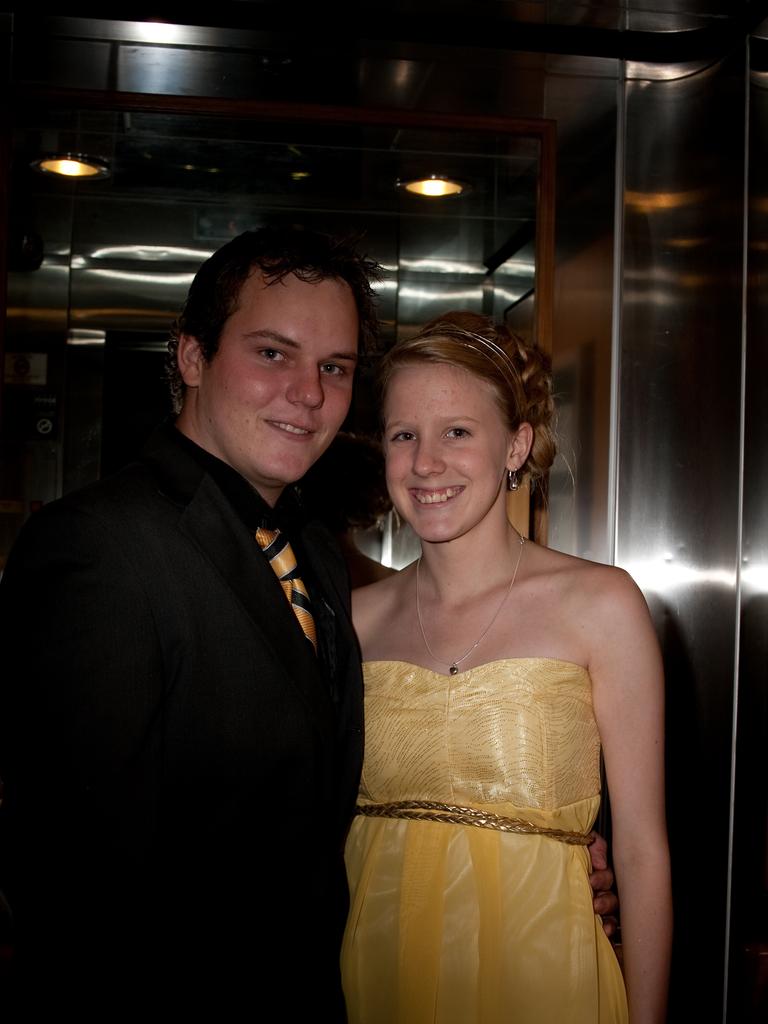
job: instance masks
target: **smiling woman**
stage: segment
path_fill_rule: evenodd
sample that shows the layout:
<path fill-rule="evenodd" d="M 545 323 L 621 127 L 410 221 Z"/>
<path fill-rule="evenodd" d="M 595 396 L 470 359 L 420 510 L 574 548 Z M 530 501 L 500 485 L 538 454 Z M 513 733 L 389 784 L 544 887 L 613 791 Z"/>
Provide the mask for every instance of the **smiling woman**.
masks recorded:
<path fill-rule="evenodd" d="M 409 367 L 440 365 L 464 371 L 490 387 L 490 394 L 508 430 L 513 432 L 524 422 L 531 424 L 533 436 L 528 453 L 518 469 L 536 481 L 545 477 L 553 461 L 556 449 L 554 430 L 554 408 L 549 361 L 540 350 L 506 329 L 494 327 L 489 319 L 474 313 L 458 311 L 437 318 L 426 325 L 420 334 L 393 349 L 382 362 L 379 373 L 382 402 L 386 400 L 391 380 L 397 370 Z M 477 329 L 484 329 L 486 334 L 478 334 Z"/>
<path fill-rule="evenodd" d="M 504 466 L 518 472 L 531 445 L 531 427 L 526 422 L 510 432 L 498 413 L 493 385 L 473 378 L 467 370 L 449 365 L 404 365 L 395 377 L 396 385 L 389 390 L 384 410 L 386 427 L 385 440 L 387 483 L 395 506 L 423 541 L 448 540 L 473 528 L 497 502 L 503 506 L 506 501 Z"/>
<path fill-rule="evenodd" d="M 341 960 L 351 1022 L 414 1024 L 529 1024 L 567 1019 L 575 1024 L 622 1024 L 628 1019 L 627 995 L 616 958 L 593 910 L 589 884 L 591 831 L 600 802 L 600 752 L 602 743 L 614 817 L 614 854 L 622 901 L 629 1007 L 633 1023 L 662 1024 L 664 1012 L 670 929 L 669 876 L 663 802 L 661 661 L 647 611 L 638 589 L 621 570 L 577 559 L 527 541 L 507 522 L 506 491 L 522 474 L 543 477 L 554 455 L 552 386 L 542 353 L 483 316 L 457 312 L 434 320 L 420 334 L 393 347 L 381 371 L 387 480 L 394 505 L 422 540 L 418 563 L 353 595 L 353 612 L 364 655 L 366 751 L 358 811 L 346 848 L 352 903 Z"/>

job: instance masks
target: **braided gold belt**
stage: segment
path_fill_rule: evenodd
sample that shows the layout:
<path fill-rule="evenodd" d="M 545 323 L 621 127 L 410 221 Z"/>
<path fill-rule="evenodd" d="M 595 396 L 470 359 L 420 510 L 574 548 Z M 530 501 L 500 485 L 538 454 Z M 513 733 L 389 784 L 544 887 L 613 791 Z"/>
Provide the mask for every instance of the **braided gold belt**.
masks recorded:
<path fill-rule="evenodd" d="M 570 845 L 589 845 L 594 837 L 593 833 L 582 833 L 544 827 L 523 819 L 502 816 L 475 808 L 432 801 L 411 800 L 386 803 L 356 805 L 356 813 L 366 816 L 416 820 L 429 820 L 496 830 L 507 833 L 542 835 Z"/>

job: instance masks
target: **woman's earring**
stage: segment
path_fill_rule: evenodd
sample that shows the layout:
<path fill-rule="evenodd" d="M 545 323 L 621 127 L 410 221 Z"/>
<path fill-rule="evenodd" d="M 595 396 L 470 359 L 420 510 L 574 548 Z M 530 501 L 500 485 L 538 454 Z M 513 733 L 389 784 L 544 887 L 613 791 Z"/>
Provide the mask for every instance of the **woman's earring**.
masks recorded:
<path fill-rule="evenodd" d="M 517 469 L 508 469 L 507 480 L 508 490 L 513 491 L 519 490 L 520 482 Z"/>

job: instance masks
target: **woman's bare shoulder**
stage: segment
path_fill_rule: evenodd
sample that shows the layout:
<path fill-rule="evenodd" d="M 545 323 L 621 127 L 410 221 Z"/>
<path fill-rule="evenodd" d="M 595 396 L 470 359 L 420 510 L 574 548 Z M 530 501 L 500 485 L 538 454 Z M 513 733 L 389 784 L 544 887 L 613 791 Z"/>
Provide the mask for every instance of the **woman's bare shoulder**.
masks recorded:
<path fill-rule="evenodd" d="M 354 625 L 363 648 L 368 637 L 380 635 L 382 624 L 390 621 L 398 608 L 402 607 L 402 598 L 409 572 L 409 567 L 372 584 L 356 589 L 352 593 L 352 613 Z"/>
<path fill-rule="evenodd" d="M 533 549 L 535 556 L 531 558 L 531 576 L 548 585 L 569 605 L 577 607 L 590 621 L 611 620 L 626 615 L 647 617 L 648 609 L 642 593 L 629 573 L 622 568 L 593 561 L 535 545 Z"/>
<path fill-rule="evenodd" d="M 658 642 L 645 598 L 628 572 L 621 568 L 579 558 L 549 549 L 533 547 L 530 560 L 530 577 L 532 592 L 550 610 L 552 626 L 566 646 L 579 654 L 572 659 L 588 666 L 593 679 L 593 685 L 603 677 L 613 679 L 621 675 L 616 666 L 617 659 L 624 665 L 649 666 L 646 672 L 658 672 Z"/>
<path fill-rule="evenodd" d="M 532 553 L 531 568 L 534 574 L 551 574 L 558 577 L 561 583 L 572 582 L 583 586 L 601 588 L 605 587 L 626 588 L 636 588 L 634 582 L 629 574 L 622 568 L 586 559 L 535 544 L 531 544 Z"/>

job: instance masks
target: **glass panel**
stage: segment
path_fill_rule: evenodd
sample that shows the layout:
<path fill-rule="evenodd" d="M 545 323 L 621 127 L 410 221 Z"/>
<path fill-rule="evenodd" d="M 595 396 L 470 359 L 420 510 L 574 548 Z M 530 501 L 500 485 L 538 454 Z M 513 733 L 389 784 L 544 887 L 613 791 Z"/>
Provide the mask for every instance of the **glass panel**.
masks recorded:
<path fill-rule="evenodd" d="M 41 480 L 23 482 L 25 500 L 47 500 L 116 466 L 139 450 L 154 421 L 169 410 L 158 399 L 163 339 L 201 262 L 231 236 L 267 224 L 302 224 L 328 232 L 360 236 L 360 245 L 385 268 L 378 289 L 382 348 L 449 308 L 466 308 L 510 319 L 521 333 L 533 334 L 539 140 L 507 134 L 394 126 L 246 120 L 207 115 L 47 109 L 29 112 L 14 141 L 13 205 L 15 234 L 35 240 L 41 259 L 11 269 L 7 352 L 46 354 L 49 360 L 46 382 L 17 388 L 5 424 L 6 436 L 20 445 L 5 457 L 22 462 L 31 443 L 53 444 L 64 464 Z M 73 181 L 39 173 L 31 164 L 40 157 L 61 152 L 84 153 L 107 162 L 110 174 L 104 178 Z M 362 433 L 374 433 L 378 425 L 371 392 L 372 357 L 364 361 L 350 426 Z M 55 432 L 44 439 L 27 426 L 30 400 L 48 395 L 56 405 Z M 454 179 L 463 187 L 460 195 L 437 198 L 411 194 L 403 183 L 418 178 Z M 142 372 L 148 373 L 146 390 L 136 386 Z M 121 424 L 118 432 L 113 414 L 119 405 Z"/>

